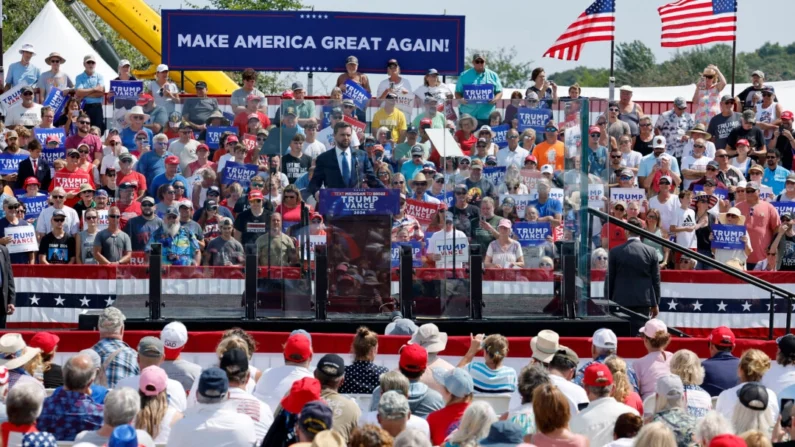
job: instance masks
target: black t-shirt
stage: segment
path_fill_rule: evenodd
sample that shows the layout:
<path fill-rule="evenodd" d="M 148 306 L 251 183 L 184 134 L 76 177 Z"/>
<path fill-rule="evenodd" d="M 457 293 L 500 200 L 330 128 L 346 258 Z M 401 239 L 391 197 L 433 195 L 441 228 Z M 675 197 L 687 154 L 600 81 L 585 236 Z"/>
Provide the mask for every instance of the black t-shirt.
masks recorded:
<path fill-rule="evenodd" d="M 772 443 L 773 447 L 795 447 L 795 440 L 791 440 L 789 441 Z"/>
<path fill-rule="evenodd" d="M 653 143 L 653 137 L 647 142 L 642 141 L 639 135 L 634 142 L 633 150 L 638 152 L 645 156 L 653 152 L 652 141 Z"/>
<path fill-rule="evenodd" d="M 781 134 L 776 141 L 775 148 L 778 149 L 781 155 L 781 165 L 789 170 L 793 170 L 793 159 L 795 156 L 795 150 L 788 139 Z M 793 134 L 795 134 L 795 130 L 792 130 Z"/>
<path fill-rule="evenodd" d="M 107 186 L 102 186 L 102 187 L 98 189 L 105 191 L 108 195 L 108 208 L 115 205 L 117 199 L 116 198 L 116 191 L 118 190 L 108 188 Z"/>
<path fill-rule="evenodd" d="M 39 254 L 44 255 L 50 264 L 68 264 L 70 259 L 76 256 L 75 239 L 65 234 L 61 238 L 57 238 L 51 231 L 41 239 L 39 247 Z"/>
<path fill-rule="evenodd" d="M 247 251 L 247 253 L 257 249 L 248 246 L 254 246 L 257 238 L 267 233 L 272 212 L 265 208 L 260 216 L 255 216 L 250 209 L 238 215 L 234 223 L 234 228 L 242 234 L 241 243 Z"/>
<path fill-rule="evenodd" d="M 735 129 L 742 126 L 741 125 L 742 114 L 735 112 L 728 117 L 721 114 L 713 116 L 710 121 L 708 127 L 707 132 L 711 134 L 715 140 L 714 142 L 716 149 L 725 149 L 730 133 Z"/>
<path fill-rule="evenodd" d="M 785 234 L 783 237 L 783 248 L 780 243 L 778 250 L 781 257 L 781 265 L 778 271 L 795 271 L 795 237 Z"/>
<path fill-rule="evenodd" d="M 755 110 L 755 105 L 756 104 L 752 103 L 753 94 L 757 92 L 761 92 L 762 88 L 758 89 L 751 85 L 738 94 L 737 98 L 738 97 L 741 102 L 743 106 L 743 110 L 746 110 L 750 109 Z M 774 96 L 774 102 L 778 102 L 778 98 Z"/>
<path fill-rule="evenodd" d="M 291 185 L 296 182 L 295 181 L 308 171 L 312 158 L 302 153 L 300 157 L 295 157 L 290 153 L 286 153 L 282 159 L 282 171 L 287 177 Z"/>
<path fill-rule="evenodd" d="M 463 210 L 455 206 L 451 208 L 455 220 L 454 224 L 456 229 L 461 231 L 466 234 L 470 239 L 473 235 L 473 228 L 479 228 L 480 213 L 480 209 L 472 205 L 468 205 Z"/>
<path fill-rule="evenodd" d="M 50 364 L 50 369 L 44 372 L 43 377 L 43 384 L 46 389 L 51 389 L 59 387 L 64 385 L 63 374 L 61 366 L 56 364 Z"/>
<path fill-rule="evenodd" d="M 750 147 L 755 150 L 760 150 L 765 143 L 765 139 L 763 133 L 756 125 L 749 130 L 744 129 L 741 124 L 740 126 L 731 131 L 728 137 L 727 144 L 736 150 L 736 144 L 738 140 L 743 139 L 748 140 Z M 751 155 L 749 152 L 749 158 Z"/>

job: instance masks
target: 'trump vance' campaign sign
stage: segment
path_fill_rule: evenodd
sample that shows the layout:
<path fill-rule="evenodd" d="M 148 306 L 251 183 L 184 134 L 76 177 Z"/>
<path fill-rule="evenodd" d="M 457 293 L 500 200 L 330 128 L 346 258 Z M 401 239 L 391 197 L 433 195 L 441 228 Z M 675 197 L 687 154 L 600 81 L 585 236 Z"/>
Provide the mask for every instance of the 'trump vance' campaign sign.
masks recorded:
<path fill-rule="evenodd" d="M 490 84 L 477 84 L 473 85 L 463 85 L 463 96 L 466 101 L 472 103 L 487 103 L 494 99 L 494 86 Z"/>
<path fill-rule="evenodd" d="M 23 225 L 25 226 L 6 227 L 4 231 L 4 236 L 12 239 L 7 245 L 9 253 L 21 253 L 25 252 L 38 251 L 38 246 L 35 229 L 32 225 Z"/>
<path fill-rule="evenodd" d="M 739 225 L 712 225 L 712 231 L 713 239 L 711 244 L 711 248 L 718 249 L 740 250 L 744 249 L 746 243 L 741 240 L 742 237 L 746 235 L 746 227 Z"/>
<path fill-rule="evenodd" d="M 400 198 L 399 191 L 394 189 L 321 189 L 319 200 L 319 214 L 337 217 L 345 216 L 380 215 L 392 215 L 399 213 L 399 202 Z"/>
<path fill-rule="evenodd" d="M 209 126 L 206 130 L 206 142 L 209 148 L 214 149 L 219 149 L 220 139 L 221 135 L 225 132 L 233 132 L 236 136 L 238 132 L 238 128 L 233 126 Z"/>
<path fill-rule="evenodd" d="M 457 75 L 464 71 L 465 45 L 465 16 L 355 13 L 338 11 L 241 11 L 219 10 L 162 10 L 162 61 L 173 70 L 224 70 L 241 71 L 248 67 L 261 71 L 289 71 L 344 72 L 347 57 L 354 54 L 359 60 L 359 71 L 384 73 L 388 59 L 394 58 L 399 60 L 403 74 L 424 74 L 430 66 L 436 68 L 440 74 Z"/>
<path fill-rule="evenodd" d="M 547 242 L 546 238 L 551 235 L 551 225 L 547 222 L 519 222 L 513 225 L 513 232 L 522 246 L 537 246 L 542 245 Z"/>

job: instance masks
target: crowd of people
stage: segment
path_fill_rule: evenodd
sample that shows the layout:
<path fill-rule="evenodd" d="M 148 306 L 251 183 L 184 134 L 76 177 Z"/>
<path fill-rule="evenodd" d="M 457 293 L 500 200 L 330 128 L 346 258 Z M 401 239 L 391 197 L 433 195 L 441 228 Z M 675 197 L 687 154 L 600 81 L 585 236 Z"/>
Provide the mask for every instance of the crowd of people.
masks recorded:
<path fill-rule="evenodd" d="M 208 95 L 206 82 L 196 81 L 196 96 L 181 95 L 163 63 L 133 105 L 107 127 L 103 105 L 108 95 L 92 54 L 83 58 L 84 71 L 73 77 L 59 70 L 65 58 L 53 52 L 44 59 L 52 70 L 41 73 L 31 62 L 36 50 L 28 44 L 21 49 L 21 59 L 9 66 L 5 89 L 22 86 L 20 100 L 6 111 L 0 144 L 5 155 L 25 157 L 17 172 L 4 175 L 0 229 L 34 224 L 38 245 L 13 250 L 13 263 L 139 263 L 153 241 L 162 245 L 164 263 L 172 265 L 242 265 L 246 252 L 257 253 L 261 264 L 291 266 L 305 260 L 314 236 L 322 240 L 331 230 L 343 231 L 317 212 L 318 189 L 333 187 L 390 188 L 400 190 L 400 211 L 392 217 L 392 243 L 421 245 L 416 264 L 428 267 L 455 267 L 466 260 L 470 243 L 482 246 L 488 268 L 553 268 L 559 251 L 556 242 L 579 239 L 581 192 L 588 185 L 589 203 L 619 219 L 637 218 L 643 228 L 681 246 L 743 270 L 795 270 L 795 230 L 787 203 L 795 201 L 793 113 L 784 109 L 761 71 L 752 72 L 753 85 L 734 97 L 720 94 L 727 82 L 718 68 L 710 64 L 700 76 L 690 106 L 685 98 L 674 98 L 671 109 L 656 117 L 646 114 L 628 84 L 619 88 L 619 97 L 585 123 L 580 119 L 581 89 L 575 83 L 564 97 L 540 66 L 533 71 L 528 89 L 503 99 L 503 87 L 484 56 L 476 53 L 453 89 L 442 82 L 436 69 L 429 69 L 418 87 L 401 74 L 398 60 L 386 62 L 387 78 L 374 88 L 351 55 L 328 99 L 308 99 L 304 84 L 295 81 L 273 107 L 256 85 L 258 73 L 250 68 L 242 73 L 243 85 L 223 104 Z M 626 231 L 596 219 L 590 226 L 594 269 L 604 269 L 609 250 L 628 240 Z M 648 240 L 664 269 L 710 269 L 707 265 Z M 740 248 L 713 248 L 715 225 L 746 227 Z M 366 108 L 346 97 L 346 83 L 354 82 L 373 96 Z M 62 89 L 67 99 L 63 114 L 41 104 L 52 88 Z M 457 147 L 441 147 L 430 138 L 431 129 L 445 129 L 453 135 Z M 491 88 L 491 101 L 467 101 L 466 92 L 471 86 Z M 127 60 L 120 62 L 118 81 L 135 81 Z M 65 142 L 53 135 L 38 139 L 37 131 L 63 128 Z M 64 146 L 63 158 L 47 160 L 42 151 Z M 246 179 L 233 178 L 231 167 L 251 167 Z M 526 241 L 528 223 L 547 236 Z M 321 156 L 335 151 L 343 157 L 329 167 Z M 347 246 L 346 260 L 355 261 L 357 250 Z M 234 128 L 217 135 L 207 131 L 219 126 Z M 46 196 L 46 209 L 33 207 Z M 15 240 L 6 236 L 0 244 L 11 245 Z"/>
<path fill-rule="evenodd" d="M 795 394 L 795 335 L 778 338 L 775 360 L 756 348 L 737 353 L 735 336 L 727 326 L 716 327 L 708 338 L 709 358 L 702 360 L 691 350 L 667 351 L 671 337 L 664 322 L 652 318 L 639 332 L 648 354 L 632 361 L 617 356 L 619 340 L 613 330 L 602 328 L 593 333 L 590 359 L 580 358 L 554 331 L 542 330 L 529 342 L 533 358 L 519 367 L 505 365 L 511 348 L 508 339 L 498 334 L 471 336 L 471 346 L 461 359 L 446 355 L 448 336 L 432 323 L 420 326 L 396 313 L 384 334 L 408 338 L 399 350 L 396 369 L 387 369 L 379 355 L 379 334 L 361 326 L 353 337 L 350 360 L 338 354 L 315 356 L 311 334 L 299 328 L 287 336 L 281 357 L 262 371 L 253 365 L 258 349 L 256 339 L 240 328 L 226 330 L 218 343 L 213 365 L 198 365 L 184 358 L 189 334 L 184 324 L 174 321 L 165 326 L 158 337 L 146 336 L 133 348 L 124 341 L 125 316 L 117 308 L 109 307 L 99 317 L 97 343 L 58 364 L 56 358 L 60 337 L 52 332 L 39 332 L 26 342 L 17 332 L 0 336 L 0 430 L 4 447 L 53 447 L 60 441 L 82 446 L 101 445 L 272 447 L 288 446 L 337 447 L 510 446 L 565 447 L 669 447 L 792 446 L 795 442 L 792 420 Z M 511 399 L 504 409 L 495 409 L 493 398 Z"/>

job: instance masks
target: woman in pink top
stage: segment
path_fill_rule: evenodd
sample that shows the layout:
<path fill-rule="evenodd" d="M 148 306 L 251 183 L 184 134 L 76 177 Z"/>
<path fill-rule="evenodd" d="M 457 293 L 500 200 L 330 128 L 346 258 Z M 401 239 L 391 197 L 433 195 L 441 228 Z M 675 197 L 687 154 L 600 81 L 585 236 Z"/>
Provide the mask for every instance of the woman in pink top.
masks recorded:
<path fill-rule="evenodd" d="M 645 346 L 649 354 L 637 360 L 632 364 L 638 377 L 641 398 L 645 400 L 648 397 L 655 394 L 656 384 L 659 378 L 670 374 L 670 369 L 669 364 L 673 354 L 665 350 L 670 342 L 671 338 L 667 331 L 667 327 L 665 323 L 658 319 L 650 319 L 640 331 Z"/>
<path fill-rule="evenodd" d="M 566 397 L 555 385 L 545 384 L 538 387 L 533 394 L 533 409 L 535 416 L 537 430 L 535 434 L 526 436 L 524 441 L 529 442 L 538 447 L 590 447 L 589 439 L 581 435 L 572 433 L 569 429 L 570 413 L 570 405 Z"/>

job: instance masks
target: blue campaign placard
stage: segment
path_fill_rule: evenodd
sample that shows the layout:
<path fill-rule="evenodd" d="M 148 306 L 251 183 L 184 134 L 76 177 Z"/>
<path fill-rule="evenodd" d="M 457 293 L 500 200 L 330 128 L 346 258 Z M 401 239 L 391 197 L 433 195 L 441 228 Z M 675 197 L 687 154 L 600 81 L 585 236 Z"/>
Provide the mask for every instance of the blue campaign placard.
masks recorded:
<path fill-rule="evenodd" d="M 714 195 L 718 197 L 719 199 L 724 200 L 728 199 L 728 190 L 720 188 L 716 188 L 714 191 Z M 695 184 L 697 185 L 693 185 L 693 191 L 696 193 L 700 192 L 704 190 L 704 186 L 699 184 Z"/>
<path fill-rule="evenodd" d="M 334 107 L 334 106 L 326 105 L 322 107 L 322 117 L 320 126 L 318 130 L 325 129 L 331 125 L 331 120 L 330 116 Z"/>
<path fill-rule="evenodd" d="M 30 157 L 28 155 L 14 154 L 10 154 L 2 153 L 0 156 L 0 175 L 7 175 L 17 173 L 19 169 L 20 162 Z"/>
<path fill-rule="evenodd" d="M 721 225 L 717 224 L 712 226 L 712 233 L 713 237 L 711 245 L 711 248 L 715 249 L 744 250 L 746 243 L 739 239 L 746 235 L 746 227 L 741 225 Z"/>
<path fill-rule="evenodd" d="M 492 141 L 494 143 L 500 148 L 504 148 L 508 146 L 507 137 L 507 133 L 510 129 L 510 127 L 507 123 L 502 125 L 496 126 L 491 128 L 496 134 Z"/>
<path fill-rule="evenodd" d="M 791 215 L 795 215 L 795 202 L 770 202 L 777 210 L 780 215 L 784 213 L 790 213 Z"/>
<path fill-rule="evenodd" d="M 447 191 L 440 197 L 436 197 L 449 208 L 453 206 L 455 203 L 455 196 L 454 191 Z"/>
<path fill-rule="evenodd" d="M 210 149 L 218 149 L 219 147 L 220 136 L 225 132 L 231 132 L 237 135 L 238 133 L 238 128 L 233 126 L 211 126 L 206 128 L 206 143 Z"/>
<path fill-rule="evenodd" d="M 47 207 L 48 203 L 48 195 L 41 195 L 34 197 L 28 197 L 24 195 L 16 196 L 20 202 L 25 205 L 25 219 L 37 218 L 43 210 Z"/>
<path fill-rule="evenodd" d="M 49 93 L 42 105 L 51 107 L 54 112 L 54 121 L 56 121 L 60 118 L 63 113 L 64 108 L 66 103 L 66 96 L 63 91 L 58 88 L 52 88 Z"/>
<path fill-rule="evenodd" d="M 112 80 L 110 83 L 110 90 L 113 96 L 121 98 L 137 98 L 144 90 L 143 81 L 132 81 Z"/>
<path fill-rule="evenodd" d="M 60 159 L 66 159 L 66 152 L 64 148 L 57 148 L 55 149 L 42 149 L 41 159 L 45 161 L 52 168 L 55 160 Z"/>
<path fill-rule="evenodd" d="M 547 237 L 551 235 L 551 225 L 547 222 L 538 223 L 536 222 L 518 222 L 513 225 L 513 232 L 522 246 L 539 246 L 547 243 Z"/>
<path fill-rule="evenodd" d="M 225 185 L 229 185 L 236 182 L 242 186 L 247 188 L 251 178 L 257 175 L 258 166 L 253 164 L 242 164 L 232 161 L 227 161 L 224 168 L 222 183 Z"/>
<path fill-rule="evenodd" d="M 371 95 L 359 84 L 349 79 L 345 83 L 343 87 L 343 99 L 351 99 L 359 110 L 366 110 Z"/>
<path fill-rule="evenodd" d="M 410 246 L 412 251 L 412 266 L 416 268 L 422 267 L 422 245 L 420 241 L 411 241 L 407 242 L 393 242 L 391 250 L 391 264 L 392 268 L 398 268 L 400 264 L 400 246 Z"/>
<path fill-rule="evenodd" d="M 359 71 L 367 73 L 383 73 L 388 59 L 399 59 L 402 74 L 424 75 L 429 67 L 435 67 L 441 75 L 459 75 L 465 68 L 465 16 L 361 13 L 344 11 L 252 11 L 209 10 L 161 10 L 162 44 L 161 48 L 162 62 L 174 70 L 241 71 L 249 67 L 261 71 L 344 72 L 347 58 L 352 55 L 358 58 Z"/>
<path fill-rule="evenodd" d="M 463 97 L 467 102 L 477 104 L 487 103 L 494 99 L 494 86 L 491 84 L 475 84 L 471 85 L 463 85 Z"/>
<path fill-rule="evenodd" d="M 58 136 L 60 143 L 57 149 L 64 149 L 65 141 L 66 138 L 64 128 L 34 128 L 34 134 L 35 136 L 41 144 L 43 148 L 46 148 L 46 140 L 50 135 L 54 135 Z"/>
<path fill-rule="evenodd" d="M 552 120 L 553 115 L 551 109 L 541 108 L 520 108 L 517 113 L 518 125 L 519 133 L 529 128 L 534 129 L 538 135 L 543 136 L 544 130 L 548 121 Z"/>
<path fill-rule="evenodd" d="M 505 177 L 507 171 L 507 167 L 503 166 L 504 167 L 487 167 L 483 169 L 482 175 L 486 178 L 491 181 L 493 185 L 498 186 L 500 185 Z"/>
<path fill-rule="evenodd" d="M 392 189 L 321 189 L 318 204 L 320 214 L 331 217 L 366 215 L 391 215 L 399 213 L 400 190 Z"/>

